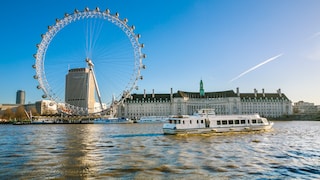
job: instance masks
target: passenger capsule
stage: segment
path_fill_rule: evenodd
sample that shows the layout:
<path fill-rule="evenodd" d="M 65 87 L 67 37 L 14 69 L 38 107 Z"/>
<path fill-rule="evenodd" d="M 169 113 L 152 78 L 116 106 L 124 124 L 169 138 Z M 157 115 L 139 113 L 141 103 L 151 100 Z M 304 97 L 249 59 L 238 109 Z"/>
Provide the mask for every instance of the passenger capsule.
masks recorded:
<path fill-rule="evenodd" d="M 47 95 L 42 95 L 42 98 L 47 98 Z"/>
<path fill-rule="evenodd" d="M 119 17 L 119 13 L 117 11 L 115 14 L 115 17 L 119 18 L 117 17 Z"/>
<path fill-rule="evenodd" d="M 133 24 L 131 27 L 132 32 L 134 29 L 135 31 L 135 26 Z"/>
<path fill-rule="evenodd" d="M 64 16 L 67 17 L 70 15 L 67 13 L 65 13 Z"/>
<path fill-rule="evenodd" d="M 139 45 L 141 46 L 139 47 L 144 48 L 144 44 L 143 43 Z"/>
<path fill-rule="evenodd" d="M 36 69 L 36 65 L 35 64 L 31 66 L 33 67 L 31 68 Z"/>
<path fill-rule="evenodd" d="M 138 90 L 139 88 L 140 87 L 136 86 L 135 89 Z"/>
<path fill-rule="evenodd" d="M 41 86 L 39 85 L 38 84 L 37 89 L 41 89 Z"/>
<path fill-rule="evenodd" d="M 142 56 L 141 57 L 145 59 L 146 58 L 146 54 L 142 54 Z"/>
<path fill-rule="evenodd" d="M 48 30 L 51 30 L 52 26 L 48 26 Z"/>
<path fill-rule="evenodd" d="M 56 23 L 59 23 L 60 21 L 57 17 L 56 19 Z"/>
<path fill-rule="evenodd" d="M 41 34 L 41 35 L 42 40 L 45 36 L 44 34 Z"/>
<path fill-rule="evenodd" d="M 108 9 L 106 9 L 105 12 L 106 14 L 110 14 L 110 10 Z"/>
<path fill-rule="evenodd" d="M 140 76 L 140 80 L 143 80 L 143 76 Z"/>
<path fill-rule="evenodd" d="M 74 12 L 76 14 L 80 13 L 79 12 L 79 10 L 75 9 Z"/>
<path fill-rule="evenodd" d="M 84 10 L 87 12 L 89 12 L 89 8 L 87 6 Z"/>
<path fill-rule="evenodd" d="M 96 7 L 95 10 L 96 12 L 100 12 L 100 11 L 99 7 Z"/>
<path fill-rule="evenodd" d="M 33 56 L 36 60 L 37 56 L 36 53 L 35 55 L 34 53 Z"/>
<path fill-rule="evenodd" d="M 40 44 L 36 44 L 36 47 L 39 48 L 40 46 Z"/>
<path fill-rule="evenodd" d="M 123 22 L 126 24 L 128 21 L 128 19 L 126 18 L 124 18 Z"/>
<path fill-rule="evenodd" d="M 141 38 L 141 35 L 139 34 L 136 35 L 137 38 Z"/>
<path fill-rule="evenodd" d="M 36 75 L 33 76 L 34 79 L 38 79 L 38 76 Z"/>
<path fill-rule="evenodd" d="M 142 65 L 142 69 L 146 69 L 146 65 Z"/>

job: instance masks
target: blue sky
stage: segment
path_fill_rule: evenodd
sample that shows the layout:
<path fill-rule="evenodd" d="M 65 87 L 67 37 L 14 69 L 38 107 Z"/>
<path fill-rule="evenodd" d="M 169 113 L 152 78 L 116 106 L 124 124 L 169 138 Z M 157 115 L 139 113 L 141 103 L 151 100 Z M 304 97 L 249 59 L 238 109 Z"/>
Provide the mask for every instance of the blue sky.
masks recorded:
<path fill-rule="evenodd" d="M 127 17 L 136 28 L 135 32 L 142 35 L 140 41 L 146 45 L 143 51 L 147 56 L 144 62 L 148 68 L 142 72 L 144 79 L 138 83 L 140 90 L 136 93 L 142 93 L 144 88 L 150 94 L 153 88 L 156 93 L 170 93 L 170 87 L 174 90 L 199 91 L 199 81 L 203 79 L 205 91 L 221 91 L 239 88 L 241 93 L 253 92 L 254 87 L 260 92 L 263 87 L 266 92 L 273 93 L 279 88 L 294 102 L 302 100 L 320 105 L 320 86 L 317 79 L 320 75 L 320 0 L 270 0 L 266 1 L 248 0 L 139 0 L 132 1 L 124 0 L 77 0 L 61 1 L 12 0 L 1 2 L 0 16 L 2 25 L 0 29 L 1 47 L 0 70 L 1 74 L 0 103 L 15 103 L 16 90 L 26 90 L 26 102 L 34 102 L 41 99 L 42 92 L 36 89 L 38 82 L 31 77 L 36 73 L 31 67 L 35 63 L 32 55 L 36 53 L 36 44 L 41 41 L 40 35 L 47 31 L 47 26 L 54 24 L 56 18 L 62 18 L 65 12 L 70 13 L 76 8 L 83 10 L 86 6 L 93 10 L 97 5 L 101 9 L 109 8 L 112 13 L 119 12 L 121 17 Z M 279 54 L 283 55 L 255 69 L 234 80 L 237 76 L 255 66 Z M 74 31 L 75 36 L 80 32 Z"/>

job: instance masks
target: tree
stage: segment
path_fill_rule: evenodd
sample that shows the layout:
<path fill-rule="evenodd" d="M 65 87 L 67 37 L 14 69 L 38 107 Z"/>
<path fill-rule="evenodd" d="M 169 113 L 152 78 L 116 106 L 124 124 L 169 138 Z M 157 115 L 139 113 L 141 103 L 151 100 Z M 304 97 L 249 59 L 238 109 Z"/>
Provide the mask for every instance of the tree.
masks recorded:
<path fill-rule="evenodd" d="M 32 116 L 39 116 L 39 114 L 34 106 L 33 108 L 32 106 L 31 111 Z"/>
<path fill-rule="evenodd" d="M 16 111 L 15 115 L 18 121 L 19 120 L 23 120 L 27 119 L 27 115 L 25 114 L 25 110 L 24 106 L 19 106 Z"/>
<path fill-rule="evenodd" d="M 2 118 L 5 119 L 9 120 L 13 118 L 14 117 L 14 113 L 13 113 L 11 108 L 9 108 L 5 110 L 3 115 Z"/>

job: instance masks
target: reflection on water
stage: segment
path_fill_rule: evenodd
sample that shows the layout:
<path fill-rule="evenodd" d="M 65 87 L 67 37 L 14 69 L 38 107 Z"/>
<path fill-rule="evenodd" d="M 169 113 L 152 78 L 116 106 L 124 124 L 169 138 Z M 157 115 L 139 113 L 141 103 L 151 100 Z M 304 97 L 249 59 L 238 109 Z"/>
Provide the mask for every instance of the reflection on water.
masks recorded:
<path fill-rule="evenodd" d="M 108 178 L 141 179 L 174 179 L 178 178 L 199 179 L 264 179 L 277 178 L 284 179 L 299 178 L 320 179 L 320 142 L 318 138 L 320 134 L 320 122 L 311 121 L 311 122 L 294 121 L 292 122 L 276 122 L 273 130 L 269 132 L 257 133 L 246 133 L 228 134 L 216 136 L 200 135 L 176 136 L 166 136 L 162 135 L 162 124 L 130 124 L 108 125 L 83 124 L 63 125 L 28 125 L 22 126 L 0 125 L 0 177 L 7 179 L 104 179 Z"/>

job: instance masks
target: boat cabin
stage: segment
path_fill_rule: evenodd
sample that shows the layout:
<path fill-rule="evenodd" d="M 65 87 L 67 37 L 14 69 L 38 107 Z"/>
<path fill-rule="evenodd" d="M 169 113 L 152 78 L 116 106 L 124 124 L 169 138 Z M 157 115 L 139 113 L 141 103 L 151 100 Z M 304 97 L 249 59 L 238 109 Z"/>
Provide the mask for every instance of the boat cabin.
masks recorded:
<path fill-rule="evenodd" d="M 215 116 L 213 117 L 197 116 L 185 118 L 170 118 L 168 122 L 170 123 L 168 124 L 176 124 L 177 128 L 180 126 L 182 128 L 184 127 L 189 128 L 193 127 L 194 128 L 199 128 L 220 127 L 229 126 L 227 127 L 234 126 L 247 126 L 264 125 L 268 124 L 268 123 L 267 119 L 263 118 L 262 118 L 258 115 L 252 115 L 248 116 L 248 115 L 241 117 L 243 116 L 230 115 L 232 116 Z"/>

